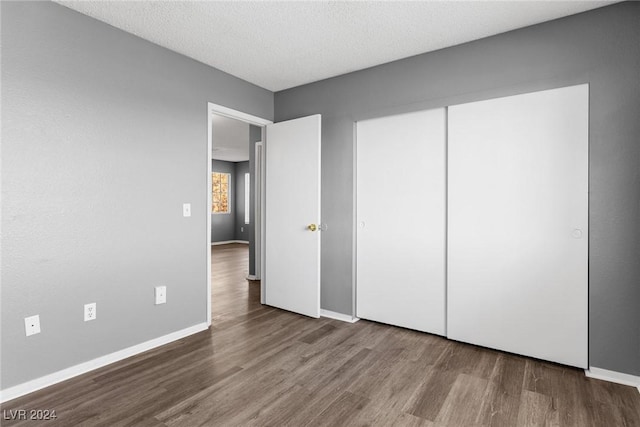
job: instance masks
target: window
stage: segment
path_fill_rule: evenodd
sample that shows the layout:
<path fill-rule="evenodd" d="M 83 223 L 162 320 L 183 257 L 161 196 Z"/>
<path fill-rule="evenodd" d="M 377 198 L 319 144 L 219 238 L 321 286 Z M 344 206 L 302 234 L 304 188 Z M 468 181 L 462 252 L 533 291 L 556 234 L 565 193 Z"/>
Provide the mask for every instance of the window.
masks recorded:
<path fill-rule="evenodd" d="M 212 213 L 230 213 L 229 195 L 230 177 L 229 173 L 212 172 Z"/>
<path fill-rule="evenodd" d="M 244 221 L 245 225 L 250 223 L 250 175 L 249 173 L 245 173 L 245 183 L 244 181 L 245 187 L 244 202 L 245 208 Z"/>

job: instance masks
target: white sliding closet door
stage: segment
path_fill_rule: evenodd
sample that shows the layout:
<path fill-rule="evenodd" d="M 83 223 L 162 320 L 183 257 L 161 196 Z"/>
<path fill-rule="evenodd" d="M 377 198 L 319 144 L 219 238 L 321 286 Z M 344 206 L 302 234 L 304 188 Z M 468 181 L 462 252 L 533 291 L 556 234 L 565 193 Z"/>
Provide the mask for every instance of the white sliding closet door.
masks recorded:
<path fill-rule="evenodd" d="M 445 273 L 446 187 L 445 183 L 446 117 L 444 109 L 436 109 L 357 122 L 357 313 L 358 317 L 441 335 L 445 335 Z"/>
<path fill-rule="evenodd" d="M 587 367 L 588 284 L 587 279 L 588 243 L 588 84 L 449 107 L 448 116 L 448 337 L 458 340 L 583 368 Z"/>

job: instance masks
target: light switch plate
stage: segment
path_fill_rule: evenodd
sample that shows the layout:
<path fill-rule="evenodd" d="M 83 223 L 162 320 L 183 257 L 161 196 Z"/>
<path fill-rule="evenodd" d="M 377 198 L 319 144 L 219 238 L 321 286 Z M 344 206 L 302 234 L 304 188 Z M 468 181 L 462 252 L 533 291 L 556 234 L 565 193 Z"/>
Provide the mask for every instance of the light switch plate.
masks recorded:
<path fill-rule="evenodd" d="M 35 315 L 33 316 L 27 317 L 24 319 L 25 323 L 25 328 L 26 336 L 30 336 L 41 332 L 39 315 Z"/>
<path fill-rule="evenodd" d="M 166 286 L 159 286 L 155 287 L 155 305 L 164 304 L 166 303 Z"/>
<path fill-rule="evenodd" d="M 190 217 L 191 215 L 191 204 L 189 203 L 184 203 L 183 206 L 183 216 L 186 217 Z"/>

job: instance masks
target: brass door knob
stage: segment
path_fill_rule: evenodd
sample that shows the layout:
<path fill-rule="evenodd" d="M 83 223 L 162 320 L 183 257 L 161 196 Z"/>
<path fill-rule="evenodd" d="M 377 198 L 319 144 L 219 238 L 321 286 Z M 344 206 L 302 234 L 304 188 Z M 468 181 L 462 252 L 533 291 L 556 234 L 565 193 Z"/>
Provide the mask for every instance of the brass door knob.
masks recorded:
<path fill-rule="evenodd" d="M 307 228 L 311 231 L 313 232 L 317 230 L 317 228 L 316 224 L 309 224 Z"/>

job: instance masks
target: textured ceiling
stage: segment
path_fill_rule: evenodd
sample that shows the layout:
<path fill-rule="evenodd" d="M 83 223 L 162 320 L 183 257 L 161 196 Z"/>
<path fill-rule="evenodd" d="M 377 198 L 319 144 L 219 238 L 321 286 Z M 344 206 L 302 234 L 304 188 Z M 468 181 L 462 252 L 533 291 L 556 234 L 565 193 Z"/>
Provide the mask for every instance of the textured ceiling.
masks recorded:
<path fill-rule="evenodd" d="M 485 37 L 607 5 L 616 1 L 310 1 L 288 2 L 264 1 L 56 1 L 63 5 L 272 91 L 276 91 Z"/>
<path fill-rule="evenodd" d="M 249 150 L 250 126 L 248 123 L 222 116 L 213 114 L 212 133 L 212 138 L 213 142 L 212 149 L 212 158 L 214 159 L 234 162 L 245 161 L 249 161 Z"/>

